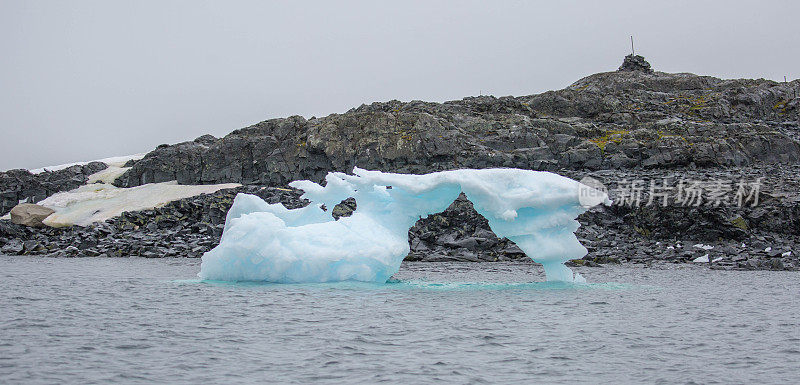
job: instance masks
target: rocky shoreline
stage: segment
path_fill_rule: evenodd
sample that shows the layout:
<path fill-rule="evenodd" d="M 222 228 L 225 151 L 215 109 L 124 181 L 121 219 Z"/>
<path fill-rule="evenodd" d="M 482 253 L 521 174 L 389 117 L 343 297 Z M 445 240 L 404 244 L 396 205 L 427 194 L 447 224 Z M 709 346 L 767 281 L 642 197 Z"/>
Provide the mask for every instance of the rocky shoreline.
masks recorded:
<path fill-rule="evenodd" d="M 367 105 L 321 118 L 292 117 L 265 121 L 218 139 L 208 135 L 189 142 L 160 146 L 130 166 L 113 184 L 124 188 L 174 180 L 181 184 L 242 183 L 242 187 L 180 200 L 149 210 L 129 212 L 101 223 L 65 228 L 25 227 L 0 219 L 0 254 L 71 256 L 199 257 L 218 243 L 226 213 L 236 193 L 250 193 L 291 208 L 305 206 L 297 191 L 285 187 L 289 181 L 300 179 L 320 181 L 328 171 L 350 171 L 353 166 L 392 172 L 421 173 L 460 168 L 511 167 L 555 172 L 578 180 L 589 176 L 606 186 L 615 205 L 592 209 L 578 218 L 582 225 L 577 234 L 590 253 L 575 265 L 692 263 L 722 269 L 800 270 L 800 117 L 800 81 L 779 83 L 763 80 L 724 80 L 694 75 L 653 72 L 643 58 L 629 57 L 618 71 L 591 75 L 564 89 L 523 97 L 475 97 L 443 103 L 389 101 Z M 444 212 L 422 219 L 409 231 L 411 251 L 407 261 L 509 261 L 525 257 L 511 241 L 497 238 L 463 195 Z M 95 163 L 35 175 L 23 169 L 0 172 L 0 214 L 5 214 L 20 201 L 37 202 L 52 194 L 85 185 L 89 175 L 106 167 Z M 688 202 L 679 195 L 686 182 L 694 182 L 702 199 Z M 348 216 L 357 203 L 350 200 L 332 208 L 335 216 Z M 639 182 L 638 201 L 630 196 L 632 181 Z M 652 186 L 669 187 L 670 194 L 657 194 Z M 746 184 L 748 194 L 736 196 Z"/>
<path fill-rule="evenodd" d="M 706 266 L 723 269 L 768 270 L 800 270 L 800 261 L 796 252 L 800 239 L 796 221 L 798 204 L 770 197 L 764 192 L 764 201 L 757 207 L 671 207 L 649 206 L 637 208 L 622 206 L 598 207 L 579 216 L 582 226 L 576 234 L 590 252 L 581 260 L 572 261 L 573 265 L 596 266 L 607 264 L 627 264 L 691 263 L 698 258 L 707 255 Z M 290 208 L 301 207 L 308 203 L 299 198 L 300 191 L 286 188 L 245 186 L 176 201 L 155 209 L 126 213 L 110 220 L 85 227 L 76 226 L 65 228 L 27 227 L 0 220 L 0 254 L 41 255 L 55 257 L 115 257 L 136 256 L 150 258 L 173 257 L 198 257 L 218 244 L 228 209 L 237 193 L 256 194 L 271 203 L 281 203 Z M 445 211 L 420 220 L 409 232 L 411 250 L 407 261 L 453 261 L 488 262 L 527 259 L 521 250 L 508 240 L 497 238 L 466 197 L 461 196 Z M 334 217 L 349 216 L 357 204 L 349 199 L 333 208 Z"/>

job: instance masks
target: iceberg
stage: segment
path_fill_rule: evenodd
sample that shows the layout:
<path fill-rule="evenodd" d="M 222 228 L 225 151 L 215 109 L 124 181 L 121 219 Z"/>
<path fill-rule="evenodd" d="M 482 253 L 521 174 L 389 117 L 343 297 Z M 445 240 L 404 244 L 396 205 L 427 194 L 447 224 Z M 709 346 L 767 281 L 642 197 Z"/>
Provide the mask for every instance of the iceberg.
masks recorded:
<path fill-rule="evenodd" d="M 327 173 L 324 186 L 307 180 L 291 182 L 290 186 L 303 190 L 303 197 L 311 201 L 307 207 L 289 210 L 279 203 L 269 204 L 254 195 L 238 194 L 228 213 L 220 244 L 203 255 L 199 277 L 205 280 L 238 281 L 261 281 L 279 283 L 301 283 L 347 281 L 386 282 L 398 269 L 409 251 L 408 230 L 421 218 L 444 210 L 463 192 L 473 204 L 476 211 L 487 219 L 492 232 L 515 242 L 529 257 L 543 265 L 548 280 L 574 282 L 584 281 L 580 274 L 574 274 L 563 262 L 582 257 L 587 253 L 574 234 L 580 225 L 575 218 L 591 206 L 611 203 L 606 194 L 595 190 L 590 194 L 583 193 L 590 187 L 554 173 L 517 169 L 465 169 L 418 175 L 399 174 L 365 170 L 355 167 L 352 175 L 339 172 Z M 335 220 L 331 214 L 335 205 L 352 196 L 358 206 L 351 216 Z"/>

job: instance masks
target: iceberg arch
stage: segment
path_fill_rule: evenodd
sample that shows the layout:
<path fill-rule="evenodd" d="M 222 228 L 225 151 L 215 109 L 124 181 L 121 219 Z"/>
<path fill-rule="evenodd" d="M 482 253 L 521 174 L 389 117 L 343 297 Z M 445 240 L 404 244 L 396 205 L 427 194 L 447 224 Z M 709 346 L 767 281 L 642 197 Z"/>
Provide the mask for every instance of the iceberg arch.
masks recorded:
<path fill-rule="evenodd" d="M 553 173 L 518 169 L 465 169 L 418 175 L 386 173 L 355 168 L 352 175 L 339 172 L 328 173 L 324 187 L 311 181 L 294 181 L 289 185 L 304 191 L 302 197 L 312 201 L 307 207 L 289 210 L 280 203 L 269 204 L 255 195 L 238 194 L 228 213 L 220 245 L 203 255 L 199 278 L 210 280 L 291 283 L 352 281 L 385 282 L 398 271 L 405 256 L 409 253 L 408 230 L 421 218 L 444 210 L 463 192 L 473 204 L 476 211 L 487 219 L 492 232 L 515 242 L 529 257 L 543 265 L 548 280 L 573 282 L 583 280 L 563 263 L 569 260 L 582 257 L 588 253 L 573 234 L 578 228 L 577 216 L 593 205 L 610 202 L 606 194 L 594 190 L 589 204 L 581 194 L 590 188 L 576 181 Z M 351 216 L 335 220 L 331 214 L 334 205 L 350 197 L 356 198 L 357 207 Z"/>

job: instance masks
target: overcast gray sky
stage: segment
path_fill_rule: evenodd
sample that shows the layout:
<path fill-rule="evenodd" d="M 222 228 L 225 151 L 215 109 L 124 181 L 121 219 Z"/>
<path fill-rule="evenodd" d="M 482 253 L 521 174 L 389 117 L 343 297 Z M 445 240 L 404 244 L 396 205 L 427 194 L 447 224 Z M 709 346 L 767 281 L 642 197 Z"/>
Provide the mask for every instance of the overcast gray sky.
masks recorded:
<path fill-rule="evenodd" d="M 796 79 L 800 74 L 800 29 L 797 25 L 800 1 L 398 1 L 105 1 L 0 1 L 0 170 L 37 167 L 149 151 L 159 144 L 189 140 L 206 133 L 218 136 L 268 118 L 296 115 L 321 116 L 371 102 L 391 99 L 445 101 L 478 94 L 525 95 L 564 87 L 588 74 L 616 69 L 629 49 L 629 35 L 635 35 L 637 50 L 659 71 L 701 73 L 726 78 Z"/>

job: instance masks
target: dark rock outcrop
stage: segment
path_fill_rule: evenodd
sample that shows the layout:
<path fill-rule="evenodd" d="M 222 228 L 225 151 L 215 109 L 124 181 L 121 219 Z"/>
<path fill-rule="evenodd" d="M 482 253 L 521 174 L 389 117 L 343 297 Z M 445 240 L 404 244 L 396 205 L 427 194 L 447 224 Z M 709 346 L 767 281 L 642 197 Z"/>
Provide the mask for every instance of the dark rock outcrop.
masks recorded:
<path fill-rule="evenodd" d="M 522 250 L 511 241 L 505 238 L 498 238 L 490 229 L 487 220 L 475 211 L 472 204 L 462 193 L 444 212 L 431 215 L 418 221 L 409 231 L 409 237 L 411 251 L 406 259 L 413 261 L 502 261 L 526 258 Z"/>
<path fill-rule="evenodd" d="M 33 174 L 27 170 L 18 169 L 0 172 L 0 215 L 5 215 L 14 207 L 21 202 L 36 203 L 55 193 L 74 189 L 86 183 L 89 175 L 105 169 L 109 167 L 104 163 L 98 162 L 91 162 L 85 165 L 77 165 L 56 171 L 47 171 L 37 174 Z"/>
<path fill-rule="evenodd" d="M 353 166 L 401 173 L 420 173 L 461 168 L 512 167 L 539 170 L 579 170 L 743 166 L 766 163 L 788 163 L 800 161 L 800 125 L 796 95 L 800 82 L 780 83 L 763 80 L 723 80 L 703 76 L 640 71 L 617 71 L 589 76 L 562 90 L 524 97 L 473 97 L 442 103 L 389 101 L 363 105 L 344 113 L 307 120 L 298 116 L 269 120 L 235 131 L 219 140 L 206 135 L 194 141 L 160 146 L 135 164 L 115 184 L 127 187 L 148 183 L 175 180 L 183 184 L 239 183 L 280 186 L 297 179 L 322 180 L 328 171 L 351 171 Z"/>

